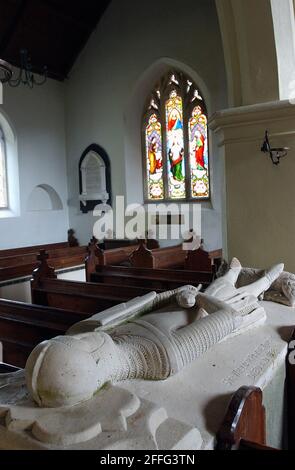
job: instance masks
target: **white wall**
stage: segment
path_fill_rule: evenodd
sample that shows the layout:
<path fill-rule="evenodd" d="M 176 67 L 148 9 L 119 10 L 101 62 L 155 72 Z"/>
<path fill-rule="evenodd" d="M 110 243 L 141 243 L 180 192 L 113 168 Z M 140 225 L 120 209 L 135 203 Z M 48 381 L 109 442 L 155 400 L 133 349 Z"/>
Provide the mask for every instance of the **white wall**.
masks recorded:
<path fill-rule="evenodd" d="M 25 279 L 21 282 L 16 282 L 8 285 L 0 284 L 0 298 L 9 300 L 22 302 L 31 303 L 31 292 L 30 279 Z M 61 273 L 57 272 L 57 278 L 64 280 L 84 282 L 86 281 L 86 277 L 85 268 L 83 267 L 78 270 L 69 271 Z"/>
<path fill-rule="evenodd" d="M 295 189 L 294 185 L 295 163 L 295 107 L 287 100 L 229 109 L 216 113 L 211 123 L 212 128 L 216 133 L 220 143 L 220 151 L 225 155 L 226 165 L 227 208 L 228 259 L 238 257 L 243 266 L 266 268 L 278 262 L 284 262 L 286 271 L 295 272 L 295 254 L 294 249 L 295 223 Z M 260 151 L 266 128 L 269 132 L 269 137 L 272 148 L 289 147 L 288 155 L 276 166 L 272 164 L 269 154 L 265 154 Z"/>
<path fill-rule="evenodd" d="M 79 192 L 78 165 L 82 153 L 89 144 L 96 143 L 104 147 L 111 159 L 111 166 L 113 195 L 126 195 L 128 202 L 143 202 L 141 159 L 141 117 L 144 102 L 155 81 L 168 66 L 175 65 L 190 73 L 198 82 L 207 98 L 207 103 L 210 113 L 227 106 L 226 83 L 222 45 L 214 0 L 184 0 L 180 2 L 164 0 L 140 6 L 137 0 L 113 1 L 77 62 L 71 74 L 67 89 L 67 142 L 70 224 L 76 231 L 80 242 L 88 242 L 94 223 L 92 214 L 84 215 L 79 210 L 78 196 Z M 212 204 L 207 204 L 203 212 L 203 235 L 209 247 L 216 248 L 221 245 L 221 218 L 223 182 L 223 162 L 217 158 L 217 148 L 211 135 L 212 179 L 213 185 Z"/>
<path fill-rule="evenodd" d="M 65 138 L 65 125 L 64 84 L 49 79 L 46 84 L 31 90 L 23 86 L 16 88 L 11 88 L 5 84 L 3 93 L 4 103 L 0 107 L 0 114 L 3 110 L 12 125 L 17 141 L 20 194 L 20 209 L 19 216 L 4 218 L 0 216 L 0 249 L 46 243 L 66 241 L 67 237 L 67 231 L 69 227 L 67 201 L 67 184 Z M 30 211 L 28 205 L 31 193 L 37 185 L 49 185 L 57 192 L 62 202 L 63 210 L 46 211 L 38 210 Z"/>

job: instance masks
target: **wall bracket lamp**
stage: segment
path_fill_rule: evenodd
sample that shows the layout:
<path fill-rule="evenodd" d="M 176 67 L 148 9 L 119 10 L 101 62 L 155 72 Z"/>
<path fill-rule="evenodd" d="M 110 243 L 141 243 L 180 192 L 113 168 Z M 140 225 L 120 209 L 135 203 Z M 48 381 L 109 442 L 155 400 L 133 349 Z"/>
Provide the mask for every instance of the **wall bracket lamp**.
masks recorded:
<path fill-rule="evenodd" d="M 288 152 L 290 149 L 289 147 L 273 148 L 271 146 L 269 140 L 268 131 L 266 131 L 264 141 L 261 148 L 261 152 L 268 153 L 271 160 L 274 165 L 278 165 L 280 163 L 280 159 L 286 156 L 287 156 Z"/>

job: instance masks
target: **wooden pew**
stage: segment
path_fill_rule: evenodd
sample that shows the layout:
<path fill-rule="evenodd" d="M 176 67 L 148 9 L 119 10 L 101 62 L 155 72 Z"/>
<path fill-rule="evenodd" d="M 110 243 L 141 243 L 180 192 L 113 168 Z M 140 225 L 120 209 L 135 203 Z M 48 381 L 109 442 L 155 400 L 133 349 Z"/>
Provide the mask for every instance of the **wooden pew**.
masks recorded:
<path fill-rule="evenodd" d="M 68 248 L 69 246 L 68 242 L 64 242 L 60 243 L 48 244 L 25 247 L 9 249 L 4 250 L 0 250 L 0 259 L 10 257 L 23 255 L 30 254 L 38 254 L 42 250 L 59 249 Z"/>
<path fill-rule="evenodd" d="M 140 243 L 138 239 L 134 240 L 122 239 L 104 239 L 101 248 L 104 250 L 114 249 L 134 245 L 132 246 L 136 246 Z M 151 239 L 146 239 L 146 245 L 148 249 L 154 249 L 159 248 L 159 243 L 157 240 Z"/>
<path fill-rule="evenodd" d="M 205 271 L 212 272 L 216 273 L 222 262 L 222 250 L 220 249 L 208 252 L 200 248 L 196 250 L 188 251 L 185 262 L 185 269 L 192 270 Z"/>
<path fill-rule="evenodd" d="M 137 245 L 129 245 L 127 246 L 109 250 L 102 250 L 98 245 L 97 240 L 94 236 L 90 242 L 87 249 L 88 253 L 85 261 L 86 281 L 90 281 L 91 274 L 96 271 L 96 266 L 115 265 L 119 265 L 124 262 L 128 261 L 130 255 L 135 250 Z"/>
<path fill-rule="evenodd" d="M 150 250 L 146 247 L 144 243 L 140 243 L 139 247 L 132 253 L 129 259 L 133 267 L 142 268 L 162 269 L 169 268 L 183 268 L 187 254 L 183 248 L 182 244 L 170 247 L 163 248 L 159 248 L 154 250 Z"/>
<path fill-rule="evenodd" d="M 141 268 L 164 269 L 168 269 L 172 268 L 179 269 L 183 268 L 191 271 L 210 272 L 216 273 L 216 272 L 222 261 L 222 250 L 216 250 L 211 252 L 207 252 L 201 249 L 190 251 L 185 251 L 182 244 L 170 247 L 149 250 L 144 244 L 140 244 L 139 248 L 133 252 L 130 258 L 131 266 Z"/>
<path fill-rule="evenodd" d="M 233 395 L 224 419 L 217 434 L 217 439 L 216 450 L 274 450 L 266 445 L 266 426 L 265 409 L 262 402 L 263 398 L 261 389 L 254 387 L 243 386 Z"/>
<path fill-rule="evenodd" d="M 266 441 L 266 420 L 265 409 L 263 405 L 263 395 L 261 389 L 254 387 L 243 386 L 233 396 L 231 400 L 224 419 L 217 434 L 217 439 L 216 450 L 224 450 L 265 451 L 269 450 L 276 451 L 281 450 L 267 446 Z M 287 384 L 288 388 L 287 399 L 288 441 L 288 450 L 294 450 L 294 407 L 295 397 L 294 393 L 295 387 L 294 365 L 293 368 L 292 373 L 287 369 Z"/>
<path fill-rule="evenodd" d="M 20 253 L 22 254 L 5 257 L 4 256 L 0 257 L 0 282 L 30 275 L 34 269 L 38 266 L 38 253 Z M 76 266 L 84 264 L 86 253 L 86 247 L 68 247 L 49 249 L 48 254 L 51 263 L 54 268 L 59 269 Z"/>
<path fill-rule="evenodd" d="M 38 287 L 32 287 L 32 299 L 35 304 L 50 306 L 67 310 L 73 310 L 80 313 L 93 314 L 123 302 L 125 302 L 135 297 L 147 294 L 152 290 L 148 288 L 129 286 L 123 286 L 107 284 L 101 284 L 85 282 L 70 281 L 58 279 L 45 279 L 41 281 Z"/>
<path fill-rule="evenodd" d="M 30 353 L 36 345 L 43 341 L 63 334 L 75 323 L 85 319 L 85 315 L 82 315 L 74 311 L 68 311 L 23 303 L 0 299 L 0 341 L 3 346 L 3 361 L 14 365 L 18 367 L 24 367 L 27 359 Z"/>
<path fill-rule="evenodd" d="M 148 288 L 152 290 L 154 289 L 169 290 L 188 284 L 197 286 L 201 283 L 205 289 L 212 281 L 214 277 L 213 273 L 182 270 L 154 269 L 146 268 L 131 268 L 119 266 L 96 266 L 96 272 L 91 274 L 90 279 L 91 282 L 98 283 L 115 284 L 121 286 L 139 286 Z"/>
<path fill-rule="evenodd" d="M 143 295 L 151 291 L 151 288 L 131 286 L 121 286 L 109 284 L 101 284 L 85 282 L 68 281 L 57 279 L 54 268 L 48 265 L 48 256 L 44 251 L 39 255 L 40 264 L 39 268 L 34 271 L 31 286 L 32 300 L 34 304 L 49 306 L 78 312 L 88 314 L 93 314 L 123 302 L 125 302 L 135 297 Z"/>

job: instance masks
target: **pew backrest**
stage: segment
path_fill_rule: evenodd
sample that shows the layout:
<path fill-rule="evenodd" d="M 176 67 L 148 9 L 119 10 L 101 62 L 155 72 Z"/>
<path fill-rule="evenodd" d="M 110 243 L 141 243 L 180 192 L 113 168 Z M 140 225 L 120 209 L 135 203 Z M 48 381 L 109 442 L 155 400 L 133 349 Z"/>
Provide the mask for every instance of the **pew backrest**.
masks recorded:
<path fill-rule="evenodd" d="M 136 297 L 144 295 L 151 291 L 151 289 L 142 287 L 130 286 L 124 286 L 73 281 L 50 278 L 40 278 L 38 281 L 34 280 L 31 282 L 32 294 L 32 299 L 35 304 L 60 308 L 64 310 L 73 310 L 78 312 L 92 315 L 103 310 Z"/>
<path fill-rule="evenodd" d="M 47 250 L 62 249 L 70 247 L 68 242 L 63 242 L 61 243 L 57 243 L 40 245 L 32 246 L 17 248 L 2 250 L 0 250 L 0 258 L 3 258 L 23 255 L 30 254 L 37 254 L 42 250 L 44 250 L 49 251 Z"/>
<path fill-rule="evenodd" d="M 21 277 L 28 276 L 39 266 L 38 257 L 39 253 L 29 253 L 27 254 L 23 254 L 0 258 L 0 282 Z M 76 266 L 83 265 L 86 254 L 86 246 L 82 247 L 69 247 L 54 249 L 47 252 L 52 267 L 56 269 L 61 269 Z"/>
<path fill-rule="evenodd" d="M 69 311 L 65 312 L 62 310 L 0 299 L 0 341 L 3 346 L 3 360 L 18 367 L 24 367 L 28 356 L 36 345 L 43 341 L 63 334 L 74 324 L 86 318 L 75 311 Z"/>
<path fill-rule="evenodd" d="M 149 250 L 144 244 L 140 244 L 138 248 L 131 254 L 129 258 L 130 262 L 133 267 L 142 268 L 162 269 L 169 268 L 177 268 L 183 267 L 185 262 L 186 256 L 186 252 L 183 248 L 182 244 L 170 247 L 160 248 L 152 250 Z"/>
<path fill-rule="evenodd" d="M 121 286 L 126 285 L 140 286 L 152 289 L 158 289 L 165 290 L 174 289 L 181 286 L 189 284 L 197 287 L 201 283 L 205 288 L 213 281 L 213 274 L 208 272 L 200 272 L 183 270 L 140 268 L 116 266 L 96 266 L 96 272 L 92 274 L 90 280 L 96 283 L 109 283 Z"/>
<path fill-rule="evenodd" d="M 95 238 L 93 238 L 88 246 L 88 253 L 86 257 L 85 262 L 86 281 L 90 281 L 91 274 L 96 271 L 96 266 L 119 265 L 124 262 L 128 261 L 130 254 L 136 249 L 137 245 L 130 245 L 123 247 L 107 250 L 103 250 L 99 247 Z"/>

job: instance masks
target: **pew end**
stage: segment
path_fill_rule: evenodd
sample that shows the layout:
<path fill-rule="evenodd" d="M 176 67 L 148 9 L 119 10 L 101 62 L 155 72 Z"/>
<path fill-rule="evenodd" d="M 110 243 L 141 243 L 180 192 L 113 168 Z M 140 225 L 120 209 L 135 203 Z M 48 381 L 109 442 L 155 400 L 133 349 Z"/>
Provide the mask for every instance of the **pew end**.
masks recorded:
<path fill-rule="evenodd" d="M 98 265 L 104 265 L 105 263 L 105 259 L 104 252 L 98 245 L 98 240 L 94 237 L 92 237 L 88 245 L 87 250 L 87 255 L 85 259 L 85 265 L 86 281 L 89 282 L 91 277 L 91 274 L 95 273 L 97 264 Z"/>
<path fill-rule="evenodd" d="M 243 386 L 233 396 L 231 400 L 227 411 L 225 417 L 217 434 L 217 441 L 216 450 L 237 450 L 241 444 L 249 442 L 255 445 L 262 446 L 266 446 L 266 426 L 265 409 L 262 402 L 263 396 L 261 389 L 254 387 Z"/>
<path fill-rule="evenodd" d="M 39 255 L 36 257 L 39 262 L 39 267 L 33 271 L 32 278 L 30 282 L 31 288 L 31 295 L 32 303 L 37 304 L 41 302 L 35 291 L 41 284 L 44 279 L 48 278 L 53 279 L 57 279 L 57 276 L 53 267 L 49 266 L 48 261 L 49 256 L 45 250 L 41 250 Z"/>
<path fill-rule="evenodd" d="M 222 262 L 222 250 L 220 249 L 209 252 L 200 248 L 196 250 L 191 250 L 187 252 L 187 255 L 185 261 L 185 269 L 190 270 L 195 270 L 207 272 L 212 272 L 216 274 Z"/>

